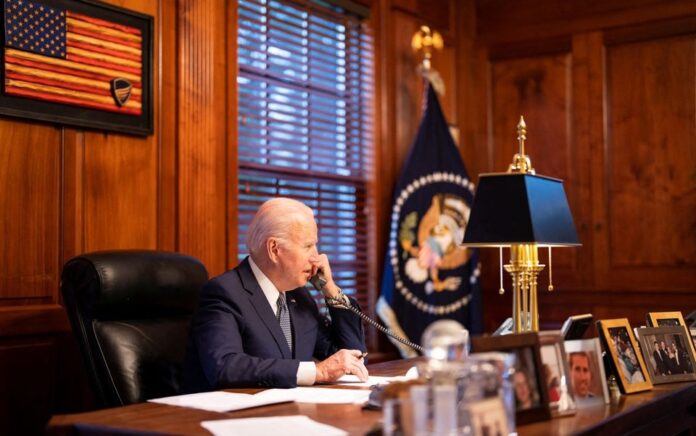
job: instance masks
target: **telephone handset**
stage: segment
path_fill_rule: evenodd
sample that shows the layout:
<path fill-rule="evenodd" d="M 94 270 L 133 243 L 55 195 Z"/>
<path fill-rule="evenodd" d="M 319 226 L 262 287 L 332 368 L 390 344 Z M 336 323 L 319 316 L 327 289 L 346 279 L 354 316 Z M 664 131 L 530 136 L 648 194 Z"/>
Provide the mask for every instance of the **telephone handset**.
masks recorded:
<path fill-rule="evenodd" d="M 356 308 L 349 304 L 341 298 L 331 297 L 324 297 L 335 307 L 349 310 L 359 316 L 359 317 L 385 334 L 402 343 L 424 354 L 424 348 L 402 337 L 397 335 L 377 322 L 371 319 Z M 313 285 L 315 289 L 321 292 L 326 284 L 327 281 L 322 271 L 318 270 L 316 274 L 309 279 L 309 282 Z"/>

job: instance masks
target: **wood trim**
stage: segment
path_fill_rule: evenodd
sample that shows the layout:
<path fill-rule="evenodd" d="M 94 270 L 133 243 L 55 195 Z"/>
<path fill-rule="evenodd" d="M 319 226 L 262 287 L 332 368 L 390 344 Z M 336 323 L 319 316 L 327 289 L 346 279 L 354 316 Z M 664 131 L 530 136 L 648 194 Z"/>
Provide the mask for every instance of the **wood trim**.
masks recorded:
<path fill-rule="evenodd" d="M 226 63 L 227 91 L 226 110 L 228 122 L 228 127 L 226 140 L 227 160 L 227 187 L 228 191 L 227 200 L 227 224 L 228 228 L 227 255 L 227 269 L 233 268 L 237 265 L 238 251 L 238 194 L 239 190 L 238 183 L 238 89 L 237 82 L 238 60 L 237 56 L 238 46 L 237 42 L 238 22 L 238 8 L 229 6 L 227 20 L 229 33 L 226 37 L 227 41 L 227 56 L 228 62 Z"/>
<path fill-rule="evenodd" d="M 506 59 L 533 56 L 551 55 L 570 52 L 572 48 L 571 37 L 567 35 L 561 35 L 539 40 L 514 41 L 496 45 L 488 46 L 489 60 L 494 61 Z"/>
<path fill-rule="evenodd" d="M 696 3 L 691 0 L 672 0 L 668 1 L 650 0 L 614 0 L 610 2 L 599 2 L 592 0 L 567 0 L 560 2 L 553 0 L 526 0 L 511 2 L 504 0 L 476 1 L 479 21 L 479 39 L 483 44 L 488 45 L 525 40 L 545 39 L 560 35 L 570 35 L 640 23 L 696 14 Z"/>
<path fill-rule="evenodd" d="M 177 67 L 179 60 L 177 49 L 177 34 L 176 23 L 178 10 L 176 0 L 159 0 L 158 5 L 157 45 L 156 50 L 158 61 L 156 70 L 157 78 L 157 108 L 155 121 L 158 141 L 157 146 L 158 159 L 157 222 L 157 249 L 168 251 L 176 251 L 178 247 L 177 182 L 178 177 L 177 168 L 178 99 L 177 90 Z"/>
<path fill-rule="evenodd" d="M 84 158 L 85 139 L 82 131 L 68 128 L 62 128 L 62 152 L 61 227 L 61 250 L 59 262 L 61 266 L 73 257 L 84 252 L 85 235 L 84 210 Z M 56 303 L 60 298 L 56 298 Z"/>
<path fill-rule="evenodd" d="M 3 338 L 18 336 L 48 334 L 52 334 L 66 332 L 70 332 L 71 328 L 65 310 L 61 305 L 55 304 L 46 304 L 48 305 L 20 306 L 4 308 L 0 307 L 0 330 Z"/>
<path fill-rule="evenodd" d="M 671 19 L 606 30 L 604 33 L 604 44 L 608 46 L 612 45 L 628 43 L 691 34 L 696 33 L 696 15 L 681 17 L 675 19 Z"/>

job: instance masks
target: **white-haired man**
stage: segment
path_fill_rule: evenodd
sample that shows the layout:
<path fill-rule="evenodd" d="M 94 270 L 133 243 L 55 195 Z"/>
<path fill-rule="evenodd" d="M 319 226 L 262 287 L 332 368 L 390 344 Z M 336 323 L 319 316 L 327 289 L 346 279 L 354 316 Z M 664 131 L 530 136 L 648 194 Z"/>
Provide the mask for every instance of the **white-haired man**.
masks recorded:
<path fill-rule="evenodd" d="M 201 291 L 198 308 L 192 319 L 191 333 L 184 365 L 183 390 L 191 392 L 233 387 L 289 387 L 334 381 L 345 374 L 354 374 L 361 380 L 367 380 L 368 374 L 361 356 L 366 350 L 362 325 L 359 317 L 350 311 L 332 306 L 332 302 L 328 300 L 331 323 L 322 316 L 305 286 L 308 280 L 321 269 L 327 281 L 322 290 L 325 297 L 339 298 L 357 308 L 357 302 L 345 296 L 334 282 L 328 258 L 317 251 L 317 226 L 311 209 L 298 201 L 286 198 L 274 198 L 262 204 L 249 226 L 246 240 L 250 255 L 235 268 L 209 281 Z"/>

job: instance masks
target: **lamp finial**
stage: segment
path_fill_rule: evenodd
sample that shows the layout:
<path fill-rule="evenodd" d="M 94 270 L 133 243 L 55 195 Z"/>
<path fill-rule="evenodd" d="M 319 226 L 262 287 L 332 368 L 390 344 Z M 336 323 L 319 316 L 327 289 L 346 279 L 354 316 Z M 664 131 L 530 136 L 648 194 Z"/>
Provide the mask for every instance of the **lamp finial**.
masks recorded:
<path fill-rule="evenodd" d="M 526 139 L 527 129 L 523 116 L 520 116 L 520 120 L 517 126 L 517 137 L 519 145 L 519 151 L 513 158 L 513 163 L 508 167 L 508 172 L 515 173 L 523 173 L 535 174 L 535 170 L 532 168 L 530 158 L 525 154 L 524 143 Z"/>

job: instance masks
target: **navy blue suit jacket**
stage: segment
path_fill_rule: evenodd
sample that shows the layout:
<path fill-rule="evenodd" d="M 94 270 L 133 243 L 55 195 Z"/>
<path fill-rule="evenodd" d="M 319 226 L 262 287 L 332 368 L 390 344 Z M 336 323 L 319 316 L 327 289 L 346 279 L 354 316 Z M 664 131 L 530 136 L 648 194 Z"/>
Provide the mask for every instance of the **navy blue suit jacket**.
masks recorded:
<path fill-rule="evenodd" d="M 287 292 L 287 301 L 292 323 L 294 352 L 290 351 L 277 319 L 268 301 L 254 276 L 248 258 L 234 269 L 210 280 L 202 289 L 197 310 L 192 319 L 191 331 L 184 364 L 183 387 L 184 392 L 196 392 L 235 387 L 296 387 L 299 361 L 323 360 L 342 348 L 366 350 L 362 325 L 359 317 L 346 309 L 329 308 L 332 322 L 320 315 L 317 306 L 307 289 L 300 288 Z M 356 301 L 350 300 L 354 307 L 358 307 Z"/>

